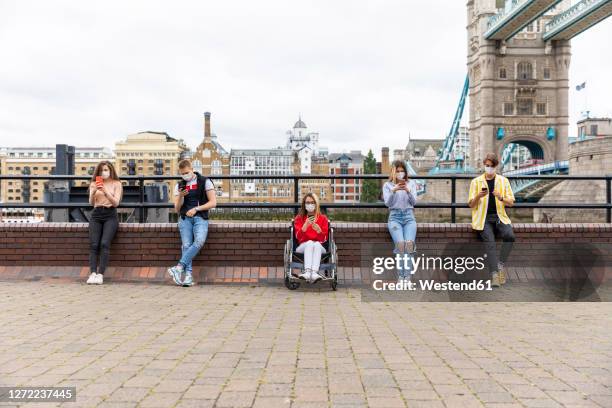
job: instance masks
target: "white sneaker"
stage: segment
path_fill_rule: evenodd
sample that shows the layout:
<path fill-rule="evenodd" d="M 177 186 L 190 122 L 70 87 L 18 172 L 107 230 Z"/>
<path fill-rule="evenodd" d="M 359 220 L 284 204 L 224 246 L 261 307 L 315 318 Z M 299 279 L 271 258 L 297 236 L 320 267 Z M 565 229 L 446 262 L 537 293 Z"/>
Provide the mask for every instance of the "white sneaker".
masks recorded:
<path fill-rule="evenodd" d="M 315 283 L 321 280 L 322 280 L 322 278 L 320 274 L 314 271 L 311 271 L 310 280 L 311 283 Z"/>
<path fill-rule="evenodd" d="M 93 272 L 89 275 L 89 276 L 86 282 L 88 284 L 96 284 L 97 278 L 97 273 Z"/>
<path fill-rule="evenodd" d="M 305 270 L 305 271 L 297 277 L 300 279 L 301 279 L 305 280 L 310 281 L 310 272 L 309 270 Z"/>
<path fill-rule="evenodd" d="M 95 285 L 96 284 L 100 285 L 103 284 L 103 274 L 98 273 L 96 277 Z"/>

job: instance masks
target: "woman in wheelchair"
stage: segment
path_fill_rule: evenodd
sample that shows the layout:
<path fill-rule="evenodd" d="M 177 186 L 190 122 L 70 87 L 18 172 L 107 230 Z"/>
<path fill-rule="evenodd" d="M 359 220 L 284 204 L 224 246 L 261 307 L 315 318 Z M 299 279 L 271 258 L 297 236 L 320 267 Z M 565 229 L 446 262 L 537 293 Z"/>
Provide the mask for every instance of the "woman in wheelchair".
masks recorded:
<path fill-rule="evenodd" d="M 302 200 L 300 211 L 294 220 L 295 235 L 298 245 L 295 252 L 304 254 L 304 272 L 298 277 L 313 283 L 317 282 L 323 278 L 318 274 L 322 254 L 326 254 L 326 250 L 322 244 L 328 240 L 328 220 L 326 216 L 321 214 L 318 197 L 313 193 L 307 193 Z"/>
<path fill-rule="evenodd" d="M 398 270 L 398 282 L 406 280 L 410 280 L 412 273 L 412 263 L 411 259 L 416 251 L 415 238 L 416 240 L 417 225 L 414 214 L 414 207 L 417 197 L 416 185 L 415 181 L 407 178 L 407 172 L 405 163 L 401 160 L 397 160 L 392 163 L 389 180 L 383 185 L 383 197 L 386 206 L 390 209 L 388 221 L 388 227 L 390 234 L 395 246 L 394 253 L 400 255 L 401 259 L 400 263 L 401 267 Z M 406 258 L 407 264 L 404 268 L 404 261 Z M 407 257 L 403 257 L 406 253 Z"/>

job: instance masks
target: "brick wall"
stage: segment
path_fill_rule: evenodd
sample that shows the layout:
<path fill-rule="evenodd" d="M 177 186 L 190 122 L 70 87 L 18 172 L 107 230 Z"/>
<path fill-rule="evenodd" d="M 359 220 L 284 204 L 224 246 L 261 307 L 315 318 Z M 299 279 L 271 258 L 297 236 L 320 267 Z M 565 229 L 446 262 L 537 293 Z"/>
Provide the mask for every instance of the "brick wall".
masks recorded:
<path fill-rule="evenodd" d="M 206 244 L 194 263 L 194 272 L 201 281 L 258 281 L 262 279 L 278 279 L 282 278 L 283 248 L 288 236 L 289 223 L 275 222 L 252 222 L 248 223 L 211 221 Z M 88 225 L 74 223 L 0 224 L 0 278 L 42 276 L 70 277 L 87 275 L 88 251 Z M 180 258 L 180 243 L 177 226 L 173 224 L 121 224 L 111 248 L 111 262 L 107 275 L 129 280 L 137 280 L 144 277 L 154 280 L 166 280 L 165 269 Z M 342 280 L 361 281 L 360 263 L 363 243 L 386 243 L 392 247 L 387 227 L 384 223 L 351 223 L 339 222 L 334 224 Z M 513 224 L 518 243 L 542 243 L 581 242 L 612 243 L 612 224 Z M 420 250 L 434 250 L 448 243 L 476 243 L 477 239 L 468 224 L 418 224 L 417 242 Z M 531 252 L 515 251 L 512 257 L 522 259 L 525 265 L 546 260 L 547 255 L 538 250 Z"/>

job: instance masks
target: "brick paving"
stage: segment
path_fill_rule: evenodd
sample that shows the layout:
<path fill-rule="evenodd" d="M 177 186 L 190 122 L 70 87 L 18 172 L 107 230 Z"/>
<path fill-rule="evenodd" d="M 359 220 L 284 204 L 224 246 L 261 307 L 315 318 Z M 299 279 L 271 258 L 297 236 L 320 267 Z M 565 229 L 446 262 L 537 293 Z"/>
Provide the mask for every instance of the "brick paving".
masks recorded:
<path fill-rule="evenodd" d="M 612 304 L 603 302 L 555 303 L 362 302 L 360 288 L 340 287 L 338 293 L 323 289 L 289 291 L 281 286 L 231 285 L 203 285 L 191 288 L 142 284 L 110 284 L 95 286 L 66 282 L 0 282 L 0 386 L 77 386 L 77 402 L 63 404 L 70 407 L 360 407 L 612 407 Z M 38 407 L 62 405 L 34 404 Z"/>

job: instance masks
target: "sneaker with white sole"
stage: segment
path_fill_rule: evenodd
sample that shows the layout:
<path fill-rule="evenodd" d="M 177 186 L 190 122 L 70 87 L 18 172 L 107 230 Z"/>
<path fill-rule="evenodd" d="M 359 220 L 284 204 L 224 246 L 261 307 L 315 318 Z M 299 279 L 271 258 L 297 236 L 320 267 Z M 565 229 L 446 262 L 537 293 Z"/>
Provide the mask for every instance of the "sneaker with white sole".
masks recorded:
<path fill-rule="evenodd" d="M 310 280 L 312 284 L 316 283 L 322 279 L 321 275 L 318 274 L 320 273 L 313 271 L 311 271 Z"/>
<path fill-rule="evenodd" d="M 88 284 L 96 284 L 97 277 L 97 273 L 96 272 L 92 272 L 89 276 L 86 282 Z"/>
<path fill-rule="evenodd" d="M 181 275 L 183 271 L 183 269 L 181 265 L 177 265 L 172 267 L 167 270 L 169 275 L 171 276 L 176 285 L 182 286 Z"/>
<path fill-rule="evenodd" d="M 303 273 L 298 276 L 299 279 L 305 280 L 309 281 L 310 279 L 310 272 L 307 268 Z"/>
<path fill-rule="evenodd" d="M 99 273 L 98 273 L 96 277 L 95 284 L 101 285 L 102 283 L 103 285 L 103 274 Z"/>
<path fill-rule="evenodd" d="M 191 273 L 186 273 L 183 281 L 182 284 L 185 287 L 189 287 L 194 285 L 193 278 Z"/>

